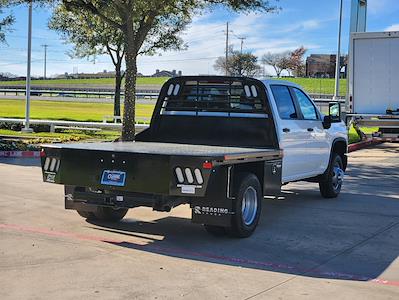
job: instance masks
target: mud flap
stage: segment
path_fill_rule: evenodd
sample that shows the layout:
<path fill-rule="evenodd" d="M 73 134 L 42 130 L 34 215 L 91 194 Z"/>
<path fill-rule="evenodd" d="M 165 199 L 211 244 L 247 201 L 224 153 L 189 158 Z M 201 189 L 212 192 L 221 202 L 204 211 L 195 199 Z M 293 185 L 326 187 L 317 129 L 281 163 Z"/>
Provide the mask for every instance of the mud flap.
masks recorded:
<path fill-rule="evenodd" d="M 192 210 L 192 222 L 194 223 L 228 227 L 231 225 L 231 218 L 234 213 L 233 206 L 234 208 L 234 199 L 227 197 L 229 192 L 228 185 L 231 183 L 225 178 L 228 178 L 228 167 L 219 167 L 212 170 L 211 177 L 209 181 L 209 185 L 204 198 L 193 198 L 191 206 Z"/>

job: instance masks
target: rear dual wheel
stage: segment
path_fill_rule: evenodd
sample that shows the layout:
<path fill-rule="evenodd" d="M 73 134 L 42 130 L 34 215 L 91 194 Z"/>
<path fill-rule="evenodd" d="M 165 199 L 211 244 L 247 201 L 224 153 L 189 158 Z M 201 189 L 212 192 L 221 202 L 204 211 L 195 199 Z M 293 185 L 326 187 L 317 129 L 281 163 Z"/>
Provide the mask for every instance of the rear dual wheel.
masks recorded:
<path fill-rule="evenodd" d="M 235 237 L 243 238 L 248 237 L 253 233 L 257 226 L 260 218 L 263 194 L 258 178 L 253 173 L 242 173 L 237 176 L 236 182 L 238 187 L 235 194 L 234 207 L 234 214 L 232 218 L 230 227 L 225 227 L 209 225 L 204 225 L 206 230 L 213 235 L 219 236 L 227 233 Z"/>

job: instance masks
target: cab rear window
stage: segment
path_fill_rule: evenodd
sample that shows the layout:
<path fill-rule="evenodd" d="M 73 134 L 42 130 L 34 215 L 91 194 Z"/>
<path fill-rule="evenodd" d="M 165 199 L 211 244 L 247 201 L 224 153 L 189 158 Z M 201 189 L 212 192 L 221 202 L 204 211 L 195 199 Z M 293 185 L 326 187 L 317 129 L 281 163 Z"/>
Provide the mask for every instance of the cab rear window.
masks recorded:
<path fill-rule="evenodd" d="M 297 114 L 291 94 L 288 87 L 283 85 L 270 85 L 276 103 L 280 118 L 283 119 L 297 119 Z"/>

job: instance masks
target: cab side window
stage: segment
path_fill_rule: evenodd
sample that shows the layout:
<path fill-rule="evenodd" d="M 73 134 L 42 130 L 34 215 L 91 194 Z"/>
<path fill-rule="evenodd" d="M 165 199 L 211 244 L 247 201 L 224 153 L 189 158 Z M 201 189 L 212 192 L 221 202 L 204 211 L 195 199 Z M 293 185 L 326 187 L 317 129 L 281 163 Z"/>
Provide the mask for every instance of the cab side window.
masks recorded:
<path fill-rule="evenodd" d="M 318 115 L 315 107 L 309 98 L 300 90 L 296 88 L 293 88 L 293 90 L 298 102 L 303 116 L 305 120 L 318 120 Z"/>
<path fill-rule="evenodd" d="M 291 94 L 288 87 L 287 86 L 279 85 L 271 85 L 271 89 L 278 109 L 279 114 L 282 119 L 297 119 L 298 117 Z"/>

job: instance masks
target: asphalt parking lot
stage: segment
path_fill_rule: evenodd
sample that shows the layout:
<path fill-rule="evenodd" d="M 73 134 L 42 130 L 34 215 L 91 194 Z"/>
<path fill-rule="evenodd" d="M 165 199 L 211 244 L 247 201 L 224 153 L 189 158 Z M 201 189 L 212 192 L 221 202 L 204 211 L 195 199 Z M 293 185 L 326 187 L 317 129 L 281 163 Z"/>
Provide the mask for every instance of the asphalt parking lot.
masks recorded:
<path fill-rule="evenodd" d="M 399 299 L 399 144 L 383 144 L 350 154 L 349 164 L 342 194 L 338 199 L 326 200 L 319 195 L 317 184 L 299 182 L 285 187 L 281 200 L 265 200 L 260 224 L 254 235 L 247 239 L 218 238 L 208 235 L 201 226 L 189 223 L 190 211 L 188 207 L 180 207 L 170 213 L 158 213 L 146 208 L 132 209 L 121 223 L 88 223 L 75 212 L 63 210 L 63 187 L 41 182 L 41 173 L 36 161 L 0 159 L 0 299 L 262 299 Z"/>

